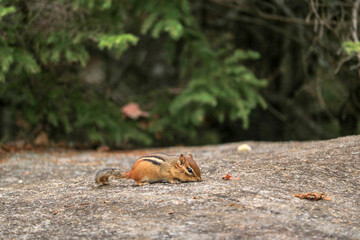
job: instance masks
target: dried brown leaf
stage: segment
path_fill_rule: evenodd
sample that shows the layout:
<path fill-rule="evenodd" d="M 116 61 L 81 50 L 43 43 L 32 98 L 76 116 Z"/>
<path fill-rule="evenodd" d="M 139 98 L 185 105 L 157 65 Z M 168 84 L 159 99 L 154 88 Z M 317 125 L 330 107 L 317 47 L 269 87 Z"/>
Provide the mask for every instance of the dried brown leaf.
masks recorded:
<path fill-rule="evenodd" d="M 314 201 L 323 200 L 321 199 L 329 201 L 331 200 L 331 197 L 327 196 L 328 195 L 322 192 L 310 192 L 312 193 L 298 194 L 293 194 L 294 197 L 299 197 L 297 198 L 304 199 Z"/>
<path fill-rule="evenodd" d="M 233 177 L 229 174 L 228 174 L 224 177 L 221 178 L 224 180 L 238 180 L 241 178 L 237 177 Z"/>
<path fill-rule="evenodd" d="M 97 148 L 97 152 L 106 152 L 110 151 L 110 148 L 107 146 L 105 145 L 101 145 L 103 146 L 100 146 Z"/>
<path fill-rule="evenodd" d="M 34 141 L 34 145 L 37 146 L 47 147 L 51 144 L 50 143 L 48 136 L 45 132 L 40 132 L 37 136 Z"/>

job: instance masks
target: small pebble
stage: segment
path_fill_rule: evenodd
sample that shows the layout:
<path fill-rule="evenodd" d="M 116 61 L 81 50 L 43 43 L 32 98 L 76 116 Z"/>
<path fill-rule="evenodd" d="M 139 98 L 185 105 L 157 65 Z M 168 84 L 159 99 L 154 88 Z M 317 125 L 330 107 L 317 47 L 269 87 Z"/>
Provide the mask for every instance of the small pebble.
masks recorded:
<path fill-rule="evenodd" d="M 243 145 L 239 145 L 237 149 L 238 152 L 250 151 L 253 149 L 247 144 L 241 144 Z"/>

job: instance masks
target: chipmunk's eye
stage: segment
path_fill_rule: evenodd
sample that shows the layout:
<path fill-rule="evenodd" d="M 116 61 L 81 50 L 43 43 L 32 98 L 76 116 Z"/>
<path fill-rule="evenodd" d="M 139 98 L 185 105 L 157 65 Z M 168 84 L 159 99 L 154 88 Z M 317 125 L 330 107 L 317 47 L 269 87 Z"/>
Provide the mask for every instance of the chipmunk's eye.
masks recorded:
<path fill-rule="evenodd" d="M 193 170 L 192 169 L 188 167 L 187 170 L 189 173 L 193 173 Z"/>

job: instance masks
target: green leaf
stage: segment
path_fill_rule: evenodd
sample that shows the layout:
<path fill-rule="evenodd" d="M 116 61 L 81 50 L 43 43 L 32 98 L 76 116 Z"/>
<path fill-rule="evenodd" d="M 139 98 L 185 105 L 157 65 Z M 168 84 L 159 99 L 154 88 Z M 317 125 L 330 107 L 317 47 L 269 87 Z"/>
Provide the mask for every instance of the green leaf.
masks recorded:
<path fill-rule="evenodd" d="M 103 10 L 108 9 L 110 8 L 112 4 L 112 0 L 103 0 L 102 6 L 101 7 Z"/>
<path fill-rule="evenodd" d="M 58 119 L 56 113 L 52 112 L 49 112 L 47 118 L 48 120 L 53 126 L 58 127 Z"/>
<path fill-rule="evenodd" d="M 136 45 L 139 39 L 135 36 L 131 34 L 122 34 L 118 35 L 100 35 L 98 38 L 99 43 L 98 45 L 100 49 L 109 48 L 107 49 L 117 48 L 121 47 L 121 48 L 125 47 L 126 48 L 130 45 Z"/>
<path fill-rule="evenodd" d="M 104 139 L 99 131 L 98 131 L 94 129 L 90 129 L 88 132 L 89 139 L 93 142 L 103 142 L 104 140 Z"/>
<path fill-rule="evenodd" d="M 0 21 L 1 21 L 3 17 L 7 15 L 15 12 L 16 10 L 17 9 L 13 6 L 7 7 L 3 7 L 5 6 L 0 5 Z"/>
<path fill-rule="evenodd" d="M 182 109 L 186 107 L 190 104 L 194 104 L 207 105 L 213 107 L 217 106 L 217 101 L 215 97 L 207 92 L 203 91 L 199 92 L 190 92 L 179 95 L 172 103 L 170 106 L 170 113 L 175 114 Z"/>
<path fill-rule="evenodd" d="M 141 32 L 142 34 L 146 34 L 148 31 L 153 25 L 157 19 L 158 17 L 158 13 L 152 13 L 154 14 L 150 14 L 144 21 L 141 27 Z"/>
<path fill-rule="evenodd" d="M 169 20 L 165 21 L 164 27 L 164 31 L 168 32 L 171 35 L 169 36 L 175 40 L 177 40 L 182 37 L 183 31 L 183 27 L 181 23 L 177 20 L 173 19 L 167 19 Z"/>
<path fill-rule="evenodd" d="M 55 63 L 59 62 L 61 54 L 59 50 L 58 49 L 54 49 L 50 54 L 51 54 L 50 56 L 50 60 Z"/>
<path fill-rule="evenodd" d="M 17 51 L 14 55 L 17 63 L 17 68 L 22 69 L 26 72 L 28 73 L 32 73 L 32 74 L 40 72 L 40 67 L 32 55 L 29 53 L 21 51 L 22 52 Z"/>
<path fill-rule="evenodd" d="M 1 71 L 5 73 L 6 72 L 9 70 L 10 66 L 14 61 L 14 55 L 13 57 L 14 51 L 14 49 L 9 47 L 3 46 L 4 47 L 0 47 L 0 67 Z"/>
<path fill-rule="evenodd" d="M 345 51 L 348 55 L 356 54 L 360 54 L 360 42 L 345 41 L 342 45 Z"/>
<path fill-rule="evenodd" d="M 5 75 L 4 74 L 0 72 L 0 82 L 4 82 L 5 80 Z"/>
<path fill-rule="evenodd" d="M 203 108 L 200 108 L 196 109 L 196 110 L 192 112 L 191 117 L 191 121 L 197 126 L 198 126 L 202 123 L 203 123 L 205 115 L 205 109 Z"/>
<path fill-rule="evenodd" d="M 177 20 L 173 19 L 168 19 L 164 20 L 161 20 L 156 23 L 152 31 L 152 36 L 153 38 L 157 38 L 159 37 L 161 32 L 163 31 L 168 32 L 171 38 L 175 40 L 177 40 L 182 37 L 183 33 L 183 27 L 181 23 Z"/>
<path fill-rule="evenodd" d="M 156 23 L 152 31 L 151 36 L 156 39 L 157 38 L 160 36 L 161 31 L 163 31 L 165 24 L 165 22 L 163 21 L 158 21 L 160 22 Z"/>
<path fill-rule="evenodd" d="M 69 117 L 68 119 L 67 115 L 61 115 L 60 117 L 61 121 L 64 126 L 66 134 L 70 134 L 73 130 L 73 128 L 69 121 Z"/>
<path fill-rule="evenodd" d="M 190 13 L 191 7 L 190 9 L 190 5 L 188 1 L 189 0 L 181 0 L 181 10 L 185 13 Z"/>

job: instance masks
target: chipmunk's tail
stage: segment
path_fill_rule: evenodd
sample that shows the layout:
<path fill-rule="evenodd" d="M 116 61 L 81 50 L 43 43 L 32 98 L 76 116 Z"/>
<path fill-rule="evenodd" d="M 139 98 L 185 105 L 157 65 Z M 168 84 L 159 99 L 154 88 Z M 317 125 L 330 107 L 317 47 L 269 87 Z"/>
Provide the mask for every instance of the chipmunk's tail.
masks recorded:
<path fill-rule="evenodd" d="M 100 185 L 105 185 L 109 184 L 109 178 L 118 179 L 125 178 L 129 178 L 129 172 L 123 172 L 118 169 L 114 168 L 104 168 L 97 171 L 94 177 L 95 183 L 95 184 Z"/>

